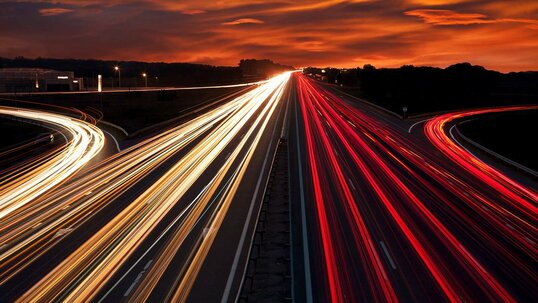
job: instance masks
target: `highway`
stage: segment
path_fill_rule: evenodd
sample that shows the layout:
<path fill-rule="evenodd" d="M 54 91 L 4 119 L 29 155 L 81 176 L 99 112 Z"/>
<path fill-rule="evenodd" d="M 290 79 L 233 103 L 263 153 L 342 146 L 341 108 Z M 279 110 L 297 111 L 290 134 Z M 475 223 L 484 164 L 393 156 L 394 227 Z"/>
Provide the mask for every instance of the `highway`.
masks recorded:
<path fill-rule="evenodd" d="M 462 112 L 440 115 L 416 126 L 413 133 L 408 132 L 411 123 L 299 74 L 294 78 L 297 97 L 293 110 L 290 134 L 290 169 L 293 210 L 295 214 L 294 243 L 302 243 L 294 253 L 294 275 L 303 279 L 305 283 L 295 289 L 296 299 L 300 301 L 341 302 L 531 302 L 536 300 L 536 285 L 538 278 L 535 265 L 538 256 L 537 237 L 537 189 L 526 187 L 480 160 L 456 144 L 450 136 L 449 129 L 458 118 L 504 110 L 523 110 L 532 108 L 509 108 Z"/>
<path fill-rule="evenodd" d="M 214 301 L 223 298 L 235 298 L 246 256 L 243 251 L 251 244 L 244 240 L 252 232 L 254 208 L 259 207 L 261 192 L 260 186 L 267 176 L 269 159 L 274 152 L 286 108 L 284 98 L 290 73 L 285 73 L 259 85 L 227 103 L 206 111 L 188 122 L 143 141 L 107 159 L 59 189 L 32 201 L 32 208 L 11 212 L 1 224 L 0 255 L 0 294 L 2 301 L 45 302 L 60 300 L 104 301 L 168 299 L 177 302 L 191 297 Z M 225 275 L 214 276 L 214 267 L 222 267 Z M 208 285 L 212 286 L 213 292 L 207 292 Z"/>
<path fill-rule="evenodd" d="M 92 124 L 84 121 L 48 112 L 25 109 L 20 109 L 1 106 L 0 115 L 11 118 L 38 123 L 47 129 L 51 129 L 51 137 L 47 140 L 54 140 L 53 132 L 63 137 L 64 144 L 59 148 L 50 151 L 23 165 L 15 167 L 3 176 L 0 185 L 0 219 L 4 220 L 9 214 L 21 208 L 32 207 L 27 205 L 37 198 L 67 179 L 79 170 L 94 157 L 98 154 L 104 145 L 104 136 L 101 130 Z"/>
<path fill-rule="evenodd" d="M 73 91 L 57 92 L 48 92 L 44 91 L 30 92 L 16 92 L 0 93 L 0 96 L 10 97 L 17 96 L 40 95 L 69 95 L 88 94 L 115 93 L 138 92 L 148 92 L 169 91 L 192 90 L 220 89 L 225 88 L 234 88 L 247 87 L 255 85 L 259 85 L 263 84 L 267 82 L 267 80 L 260 81 L 236 84 L 221 85 L 205 86 L 183 87 L 138 87 L 116 88 L 108 88 L 104 89 L 100 92 L 96 90 Z"/>
<path fill-rule="evenodd" d="M 289 72 L 253 85 L 223 102 L 214 102 L 192 110 L 191 118 L 180 125 L 168 127 L 97 163 L 90 163 L 106 141 L 95 120 L 79 111 L 80 119 L 32 110 L 0 108 L 2 114 L 33 120 L 66 134 L 65 142 L 24 171 L 14 170 L 13 177 L 1 185 L 2 213 L 0 224 L 0 302 L 237 302 L 258 212 L 278 139 L 287 136 L 289 145 L 292 274 L 295 302 L 531 302 L 536 300 L 537 222 L 538 195 L 535 187 L 527 186 L 478 158 L 457 143 L 451 129 L 462 119 L 502 111 L 537 109 L 533 107 L 511 107 L 446 113 L 420 121 L 409 121 L 297 73 Z"/>

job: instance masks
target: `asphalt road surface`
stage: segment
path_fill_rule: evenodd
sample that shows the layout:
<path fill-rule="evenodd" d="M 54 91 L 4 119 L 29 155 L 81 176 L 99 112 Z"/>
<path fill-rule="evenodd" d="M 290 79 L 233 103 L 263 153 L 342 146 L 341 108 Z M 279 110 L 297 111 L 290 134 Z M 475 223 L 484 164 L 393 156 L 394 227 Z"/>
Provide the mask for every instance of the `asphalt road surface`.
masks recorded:
<path fill-rule="evenodd" d="M 287 73 L 261 83 L 224 103 L 205 108 L 183 124 L 158 132 L 95 164 L 87 164 L 106 137 L 87 123 L 81 125 L 97 132 L 100 139 L 73 140 L 82 136 L 75 133 L 66 138 L 75 156 L 54 158 L 52 162 L 36 162 L 34 171 L 43 173 L 43 190 L 16 203 L 6 197 L 0 223 L 0 302 L 40 302 L 63 301 L 108 302 L 233 302 L 237 300 L 256 219 L 278 138 L 288 133 L 294 301 L 299 302 L 536 302 L 537 206 L 536 180 L 526 180 L 516 173 L 507 174 L 479 159 L 457 143 L 451 127 L 463 118 L 500 111 L 529 109 L 525 107 L 504 108 L 444 114 L 422 120 L 409 121 L 296 73 Z M 56 180 L 50 167 L 64 160 L 80 173 Z M 0 195 L 14 194 L 18 187 L 4 181 Z M 80 122 L 69 118 L 62 123 L 68 128 Z"/>
<path fill-rule="evenodd" d="M 270 162 L 280 135 L 287 104 L 289 72 L 266 82 L 222 105 L 208 110 L 186 123 L 149 138 L 109 158 L 60 188 L 45 194 L 30 205 L 12 212 L 2 224 L 1 255 L 1 301 L 52 301 L 56 300 L 111 301 L 161 301 L 166 299 L 174 301 L 204 301 L 235 300 L 243 274 L 247 249 L 269 169 Z"/>
<path fill-rule="evenodd" d="M 456 144 L 449 134 L 451 123 L 464 116 L 489 113 L 486 110 L 442 115 L 417 124 L 410 134 L 409 129 L 412 123 L 300 75 L 295 75 L 297 98 L 292 116 L 295 120 L 290 131 L 291 185 L 295 216 L 294 243 L 303 243 L 294 252 L 295 276 L 304 278 L 305 284 L 296 284 L 295 296 L 299 301 L 336 302 L 392 302 L 396 301 L 411 302 L 531 302 L 536 300 L 537 214 L 537 189 L 525 187 L 494 168 L 477 159 Z M 528 108 L 506 108 L 493 110 L 523 110 Z"/>

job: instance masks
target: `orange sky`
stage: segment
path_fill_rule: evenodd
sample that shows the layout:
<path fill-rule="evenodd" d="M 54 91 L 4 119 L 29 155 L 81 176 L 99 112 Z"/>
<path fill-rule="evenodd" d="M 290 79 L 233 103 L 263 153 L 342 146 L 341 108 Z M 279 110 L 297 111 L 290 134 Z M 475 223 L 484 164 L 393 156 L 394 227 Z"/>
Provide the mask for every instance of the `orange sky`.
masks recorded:
<path fill-rule="evenodd" d="M 167 0 L 154 1 L 144 0 L 64 0 L 42 1 L 21 0 L 0 2 L 0 56 L 11 57 L 22 55 L 28 57 L 85 58 L 175 62 L 192 62 L 235 66 L 241 58 L 268 58 L 281 63 L 297 66 L 320 66 L 353 67 L 369 63 L 379 67 L 396 67 L 405 64 L 443 66 L 465 61 L 502 71 L 538 70 L 538 0 L 499 1 L 433 0 L 403 0 L 298 1 L 280 0 L 270 1 L 248 0 L 231 1 Z"/>

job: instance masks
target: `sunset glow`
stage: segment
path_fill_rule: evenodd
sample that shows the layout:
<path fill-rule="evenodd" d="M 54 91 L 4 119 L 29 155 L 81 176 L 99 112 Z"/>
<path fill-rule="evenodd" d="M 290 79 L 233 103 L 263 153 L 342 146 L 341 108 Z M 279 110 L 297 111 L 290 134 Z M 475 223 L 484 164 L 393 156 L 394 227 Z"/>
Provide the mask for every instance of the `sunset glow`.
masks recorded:
<path fill-rule="evenodd" d="M 241 58 L 270 58 L 278 62 L 298 66 L 314 65 L 319 66 L 354 67 L 368 63 L 384 67 L 395 67 L 405 64 L 445 66 L 458 62 L 466 61 L 503 71 L 538 69 L 538 2 L 534 1 L 429 1 L 408 0 L 404 1 L 263 1 L 251 0 L 210 2 L 161 0 L 157 1 L 104 1 L 90 0 L 82 1 L 56 0 L 4 2 L 0 4 L 0 56 L 9 57 L 20 55 L 28 57 L 72 57 L 174 62 L 191 62 L 224 65 L 236 65 Z"/>

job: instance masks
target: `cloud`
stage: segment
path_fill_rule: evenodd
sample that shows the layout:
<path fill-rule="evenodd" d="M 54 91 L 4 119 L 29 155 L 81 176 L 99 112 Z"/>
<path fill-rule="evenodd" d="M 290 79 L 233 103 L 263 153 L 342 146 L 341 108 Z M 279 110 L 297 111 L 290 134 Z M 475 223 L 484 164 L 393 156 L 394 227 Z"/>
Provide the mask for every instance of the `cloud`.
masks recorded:
<path fill-rule="evenodd" d="M 530 24 L 532 26 L 538 25 L 538 20 L 531 19 L 509 18 L 489 19 L 486 15 L 477 13 L 460 13 L 450 10 L 426 9 L 418 9 L 405 12 L 406 15 L 418 17 L 422 19 L 425 23 L 437 25 L 461 25 L 482 24 L 499 23 L 503 22 L 522 23 Z"/>
<path fill-rule="evenodd" d="M 250 18 L 241 18 L 233 21 L 225 22 L 221 23 L 224 25 L 233 25 L 250 24 L 262 24 L 265 22 L 263 21 L 258 19 Z"/>
<path fill-rule="evenodd" d="M 412 4 L 424 6 L 438 6 L 442 5 L 455 4 L 465 2 L 471 2 L 474 0 L 409 0 L 408 2 Z"/>
<path fill-rule="evenodd" d="M 189 10 L 182 10 L 181 12 L 184 14 L 191 15 L 195 15 L 205 13 L 206 11 L 198 9 L 189 9 L 191 10 L 187 9 Z"/>
<path fill-rule="evenodd" d="M 52 16 L 64 14 L 73 12 L 73 10 L 72 9 L 60 8 L 42 8 L 44 9 L 39 9 L 39 13 L 43 16 Z"/>
<path fill-rule="evenodd" d="M 380 67 L 394 67 L 406 64 L 444 66 L 464 61 L 503 71 L 538 69 L 538 26 L 533 18 L 538 14 L 538 7 L 535 0 L 518 0 L 517 6 L 509 1 L 455 0 L 430 1 L 426 0 L 326 0 L 247 0 L 206 2 L 194 0 L 19 0 L 0 2 L 0 56 L 9 57 L 21 56 L 30 57 L 83 58 L 169 62 L 192 62 L 222 65 L 235 65 L 243 58 L 268 58 L 280 63 L 297 66 L 321 66 L 352 67 L 370 63 Z M 59 8 L 72 11 L 46 17 L 39 12 Z"/>
<path fill-rule="evenodd" d="M 438 25 L 461 25 L 478 24 L 491 23 L 491 20 L 488 20 L 486 16 L 482 14 L 474 13 L 459 13 L 449 10 L 423 9 L 418 9 L 405 12 L 406 15 L 418 17 L 422 19 L 426 23 Z"/>

